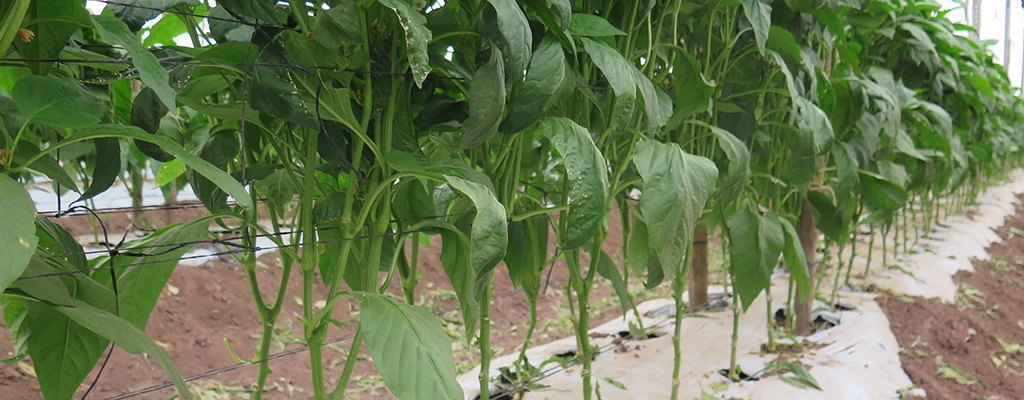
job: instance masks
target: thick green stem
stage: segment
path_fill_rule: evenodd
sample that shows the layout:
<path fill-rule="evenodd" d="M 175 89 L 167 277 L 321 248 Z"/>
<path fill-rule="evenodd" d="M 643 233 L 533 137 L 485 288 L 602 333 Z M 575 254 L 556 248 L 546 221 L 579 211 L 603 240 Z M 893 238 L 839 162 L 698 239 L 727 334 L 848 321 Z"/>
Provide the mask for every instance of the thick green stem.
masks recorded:
<path fill-rule="evenodd" d="M 490 345 L 490 305 L 493 289 L 489 278 L 483 293 L 480 305 L 480 335 L 478 341 L 481 357 L 481 364 L 478 378 L 480 386 L 480 399 L 489 399 L 490 369 L 490 362 L 493 355 Z"/>
<path fill-rule="evenodd" d="M 733 312 L 733 327 L 731 339 L 730 366 L 728 374 L 728 378 L 734 382 L 740 381 L 737 359 L 738 348 L 739 328 L 739 318 L 740 314 L 739 305 L 739 300 L 735 290 L 735 279 L 730 273 L 730 281 L 733 288 L 733 299 L 731 308 Z"/>

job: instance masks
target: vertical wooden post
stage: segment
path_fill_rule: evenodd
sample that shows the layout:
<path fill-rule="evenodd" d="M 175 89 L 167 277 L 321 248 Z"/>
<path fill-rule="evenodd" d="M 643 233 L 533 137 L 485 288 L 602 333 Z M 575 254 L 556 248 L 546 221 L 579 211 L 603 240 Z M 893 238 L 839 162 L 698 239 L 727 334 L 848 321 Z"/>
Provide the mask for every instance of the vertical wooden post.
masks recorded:
<path fill-rule="evenodd" d="M 701 224 L 697 224 L 694 231 L 690 270 L 689 289 L 689 303 L 688 307 L 691 312 L 702 309 L 707 303 L 708 299 L 709 272 L 707 244 L 709 235 L 709 228 Z"/>
<path fill-rule="evenodd" d="M 798 295 L 801 291 L 798 286 L 795 303 L 796 323 L 796 335 L 803 336 L 812 334 L 812 318 L 813 302 L 816 294 L 815 289 L 818 272 L 816 257 L 818 235 L 815 225 L 813 211 L 809 202 L 805 199 L 802 206 L 798 229 L 798 236 L 806 256 L 810 279 L 809 283 L 810 295 L 804 300 Z"/>

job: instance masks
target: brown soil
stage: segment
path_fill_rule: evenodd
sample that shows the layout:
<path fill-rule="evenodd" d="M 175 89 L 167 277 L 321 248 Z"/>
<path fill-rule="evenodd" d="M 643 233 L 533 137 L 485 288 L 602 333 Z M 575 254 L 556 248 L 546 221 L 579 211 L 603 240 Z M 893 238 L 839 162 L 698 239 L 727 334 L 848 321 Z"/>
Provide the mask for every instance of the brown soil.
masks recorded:
<path fill-rule="evenodd" d="M 238 357 L 252 360 L 261 328 L 244 272 L 239 264 L 226 255 L 198 267 L 179 266 L 170 279 L 149 321 L 146 332 L 166 350 L 183 376 L 187 377 L 238 364 L 225 343 L 229 342 Z M 504 268 L 499 266 L 493 281 L 495 298 L 492 310 L 492 348 L 501 356 L 519 349 L 529 318 L 529 308 L 525 296 L 515 291 Z M 116 349 L 89 399 L 105 399 L 167 382 L 166 375 L 152 360 Z M 564 286 L 568 275 L 563 261 L 555 263 L 538 308 L 540 322 L 533 337 L 533 344 L 541 344 L 571 335 Z M 312 398 L 308 351 L 271 359 L 267 399 Z M 459 304 L 438 260 L 440 240 L 435 236 L 432 248 L 420 248 L 422 275 L 416 295 L 417 304 L 436 311 L 454 309 Z M 271 354 L 301 347 L 302 325 L 294 319 L 301 316 L 301 273 L 297 266 L 292 276 Z M 193 385 L 208 399 L 248 398 L 246 390 L 253 383 L 257 368 L 250 365 L 194 381 Z M 31 362 L 27 358 L 22 364 L 0 364 L 0 385 L 3 399 L 41 399 L 38 383 L 31 375 Z M 391 398 L 363 348 L 346 398 Z M 453 337 L 453 346 L 460 371 L 469 369 L 479 361 L 478 352 L 462 340 L 461 316 L 457 310 L 439 315 Z M 593 327 L 621 314 L 610 285 L 600 284 L 591 295 L 594 308 Z M 323 354 L 328 390 L 332 390 L 343 368 L 351 341 L 345 340 L 325 347 Z M 266 298 L 274 291 L 281 275 L 279 259 L 274 253 L 260 256 L 259 282 Z M 358 304 L 350 302 L 338 306 L 334 315 L 346 329 L 331 327 L 326 338 L 340 338 L 355 332 Z M 202 208 L 177 210 L 170 216 L 163 211 L 146 213 L 153 226 L 163 226 L 168 219 L 178 222 L 193 219 L 206 213 Z M 101 215 L 112 242 L 116 242 L 130 225 L 127 214 Z M 55 218 L 75 235 L 89 235 L 95 231 L 87 216 Z M 609 238 L 604 247 L 610 254 L 615 254 L 621 239 L 616 213 L 611 214 Z M 10 357 L 13 347 L 5 327 L 0 319 L 0 358 Z M 139 395 L 139 399 L 170 399 L 176 395 L 172 388 Z M 400 284 L 396 278 L 389 292 L 401 298 Z M 319 284 L 314 299 L 326 299 L 326 290 Z M 550 243 L 549 254 L 554 253 L 554 243 Z M 90 376 L 82 388 L 93 382 Z"/>
<path fill-rule="evenodd" d="M 925 389 L 930 400 L 988 399 L 1019 399 L 1024 390 L 1024 356 L 1019 345 L 1024 343 L 1024 237 L 1020 234 L 1024 228 L 1024 207 L 1018 204 L 1017 215 L 996 231 L 1004 240 L 989 247 L 990 261 L 974 261 L 975 273 L 962 271 L 954 277 L 959 287 L 956 304 L 944 304 L 934 299 L 914 298 L 884 294 L 877 299 L 888 316 L 893 330 L 901 346 L 901 359 L 904 368 L 916 386 Z"/>

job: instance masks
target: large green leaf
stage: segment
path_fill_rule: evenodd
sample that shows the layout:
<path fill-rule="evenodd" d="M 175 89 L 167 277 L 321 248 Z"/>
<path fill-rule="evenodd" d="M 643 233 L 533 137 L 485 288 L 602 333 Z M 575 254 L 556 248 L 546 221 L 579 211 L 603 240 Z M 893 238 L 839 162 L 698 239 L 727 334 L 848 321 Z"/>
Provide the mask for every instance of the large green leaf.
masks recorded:
<path fill-rule="evenodd" d="M 81 130 L 48 148 L 47 152 L 72 144 L 86 140 L 104 137 L 122 137 L 142 140 L 156 144 L 169 154 L 179 159 L 197 172 L 211 180 L 219 187 L 234 198 L 237 203 L 245 208 L 251 209 L 253 204 L 252 200 L 245 188 L 235 179 L 225 172 L 197 156 L 169 138 L 163 136 L 151 135 L 136 127 L 114 124 L 103 124 Z"/>
<path fill-rule="evenodd" d="M 472 244 L 471 239 L 452 225 L 440 222 L 436 224 L 428 224 L 441 227 L 442 247 L 439 259 L 446 274 L 455 290 L 463 317 L 467 343 L 471 342 L 477 333 L 476 322 L 479 315 L 479 303 L 474 293 L 475 275 L 471 260 L 472 254 Z"/>
<path fill-rule="evenodd" d="M 408 3 L 398 0 L 377 0 L 383 5 L 395 11 L 406 33 L 406 50 L 414 81 L 418 87 L 422 87 L 424 81 L 431 70 L 427 48 L 432 39 L 432 33 L 426 26 L 426 17 L 410 7 Z"/>
<path fill-rule="evenodd" d="M 505 104 L 505 74 L 502 59 L 502 53 L 497 48 L 493 48 L 490 60 L 476 72 L 471 82 L 468 95 L 469 107 L 469 114 L 465 122 L 465 131 L 459 145 L 459 149 L 466 149 L 483 143 L 490 139 L 496 133 L 502 118 L 502 114 Z"/>
<path fill-rule="evenodd" d="M 758 48 L 762 55 L 764 54 L 765 46 L 769 36 L 769 29 L 771 25 L 771 19 L 772 7 L 769 5 L 759 0 L 739 0 L 743 7 L 745 16 L 753 28 L 755 38 Z"/>
<path fill-rule="evenodd" d="M 36 210 L 30 195 L 21 184 L 5 175 L 0 174 L 0 204 L 4 205 L 0 209 L 0 234 L 0 263 L 0 292 L 17 279 L 25 270 L 38 244 L 38 238 L 35 234 L 36 230 L 34 221 Z"/>
<path fill-rule="evenodd" d="M 28 350 L 34 366 L 44 399 L 51 400 L 70 400 L 79 387 L 95 366 L 109 342 L 98 334 L 80 325 L 51 306 L 33 301 L 23 301 L 27 310 L 26 323 L 30 333 L 28 337 Z"/>
<path fill-rule="evenodd" d="M 547 36 L 542 41 L 533 57 L 524 82 L 510 105 L 508 114 L 498 129 L 506 133 L 516 133 L 525 130 L 538 120 L 557 98 L 560 88 L 571 78 L 571 71 L 561 46 L 553 37 Z"/>
<path fill-rule="evenodd" d="M 603 36 L 625 36 L 626 33 L 616 28 L 604 18 L 595 15 L 585 14 L 573 14 L 571 21 L 568 27 L 569 32 L 576 36 L 602 37 Z"/>
<path fill-rule="evenodd" d="M 508 229 L 505 209 L 492 192 L 485 185 L 454 176 L 446 175 L 445 177 L 451 187 L 469 198 L 476 207 L 476 212 L 471 229 L 472 249 L 471 258 L 475 277 L 474 294 L 479 295 L 483 293 L 483 289 L 490 281 L 490 274 L 505 255 L 508 239 Z"/>
<path fill-rule="evenodd" d="M 640 200 L 640 208 L 647 225 L 651 247 L 657 254 L 663 268 L 665 277 L 671 280 L 679 273 L 696 223 L 700 219 L 706 202 L 715 189 L 718 171 L 713 162 L 706 158 L 685 153 L 675 144 L 667 144 L 645 139 L 638 143 L 634 152 L 633 161 L 644 182 Z"/>
<path fill-rule="evenodd" d="M 537 132 L 549 138 L 561 156 L 566 170 L 569 190 L 567 194 L 567 203 L 569 207 L 567 218 L 567 238 L 559 238 L 566 241 L 562 245 L 563 250 L 572 250 L 581 247 L 594 236 L 604 219 L 606 212 L 606 200 L 609 189 L 607 164 L 592 139 L 587 129 L 566 118 L 544 118 L 540 122 Z"/>
<path fill-rule="evenodd" d="M 204 219 L 176 227 L 164 233 L 153 243 L 145 247 L 151 248 L 143 251 L 154 254 L 141 257 L 130 257 L 120 256 L 114 257 L 108 265 L 127 266 L 118 279 L 118 288 L 120 309 L 120 316 L 140 329 L 145 329 L 151 313 L 169 278 L 178 264 L 179 259 L 193 247 L 192 245 L 178 246 L 174 244 L 189 243 L 201 240 L 207 236 L 209 222 Z"/>
<path fill-rule="evenodd" d="M 41 123 L 61 128 L 69 128 L 74 129 L 87 127 L 99 123 L 105 109 L 101 101 L 90 93 L 74 80 L 49 76 L 28 76 L 19 79 L 12 89 L 11 95 L 25 123 Z"/>
<path fill-rule="evenodd" d="M 777 217 L 762 216 L 754 203 L 749 200 L 734 213 L 730 222 L 730 272 L 733 276 L 735 292 L 739 295 L 745 312 L 758 295 L 769 286 L 772 272 L 777 264 L 786 242 L 784 231 Z"/>
<path fill-rule="evenodd" d="M 508 59 L 506 68 L 505 79 L 508 84 L 519 83 L 523 78 L 523 73 L 530 62 L 533 37 L 527 18 L 515 0 L 488 0 L 496 12 L 498 29 L 503 39 L 498 42 Z"/>
<path fill-rule="evenodd" d="M 125 23 L 113 17 L 100 15 L 93 17 L 94 24 L 101 37 L 108 43 L 122 46 L 132 57 L 132 63 L 138 71 L 142 82 L 153 89 L 162 102 L 170 109 L 176 109 L 175 93 L 169 84 L 169 75 L 155 55 L 143 46 L 139 38 L 130 31 Z"/>
<path fill-rule="evenodd" d="M 81 27 L 88 27 L 92 25 L 88 11 L 79 0 L 50 0 L 46 1 L 31 1 L 21 28 L 30 30 L 34 33 L 34 37 L 28 41 L 17 39 L 12 43 L 22 58 L 48 60 L 58 59 L 73 34 Z M 34 73 L 41 76 L 46 76 L 54 62 L 27 62 L 27 67 Z"/>
<path fill-rule="evenodd" d="M 612 114 L 612 126 L 619 126 L 625 123 L 631 114 L 636 97 L 637 83 L 632 71 L 633 65 L 626 60 L 620 52 L 603 42 L 584 37 L 582 41 L 585 49 L 595 64 L 602 72 L 612 88 L 617 99 L 616 108 Z"/>
<path fill-rule="evenodd" d="M 94 307 L 80 300 L 76 300 L 73 307 L 55 307 L 58 311 L 86 329 L 112 341 L 126 351 L 132 354 L 145 354 L 163 368 L 182 396 L 186 399 L 192 399 L 190 390 L 184 381 L 170 358 L 161 347 L 148 337 L 142 329 L 111 313 Z"/>
<path fill-rule="evenodd" d="M 360 322 L 365 336 L 366 346 L 375 361 L 378 370 L 390 390 L 399 400 L 435 400 L 440 399 L 461 400 L 465 397 L 462 388 L 456 380 L 456 371 L 450 341 L 436 317 L 423 308 L 397 302 L 385 296 L 371 293 L 359 293 L 361 309 Z"/>

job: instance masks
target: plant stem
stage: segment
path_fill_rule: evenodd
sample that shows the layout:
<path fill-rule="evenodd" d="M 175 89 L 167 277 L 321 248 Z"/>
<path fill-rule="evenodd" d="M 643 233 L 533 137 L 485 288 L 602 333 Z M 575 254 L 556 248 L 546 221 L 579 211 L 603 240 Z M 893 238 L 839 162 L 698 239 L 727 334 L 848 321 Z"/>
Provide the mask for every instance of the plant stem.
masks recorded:
<path fill-rule="evenodd" d="M 538 293 L 534 292 L 532 293 L 528 291 L 526 294 L 530 309 L 530 319 L 529 324 L 525 333 L 525 337 L 523 342 L 518 361 L 519 361 L 521 365 L 528 365 L 527 351 L 537 323 L 537 311 Z"/>
<path fill-rule="evenodd" d="M 480 372 L 478 377 L 480 385 L 480 399 L 489 399 L 490 369 L 490 362 L 493 355 L 490 345 L 490 305 L 493 288 L 488 277 L 480 304 L 480 326 L 479 347 L 481 355 L 481 361 Z"/>
<path fill-rule="evenodd" d="M 359 325 L 352 341 L 346 360 L 344 369 L 336 387 L 330 394 L 330 398 L 333 400 L 339 400 L 343 397 L 353 372 L 356 363 L 358 359 L 358 355 L 362 345 L 363 339 L 363 331 Z"/>
<path fill-rule="evenodd" d="M 731 274 L 729 274 L 730 282 L 733 289 L 733 299 L 731 307 L 733 312 L 733 327 L 731 339 L 730 368 L 729 367 L 728 378 L 732 381 L 737 383 L 740 379 L 738 373 L 737 355 L 738 351 L 739 326 L 739 318 L 740 314 L 739 309 L 739 299 L 735 289 L 735 277 Z"/>

